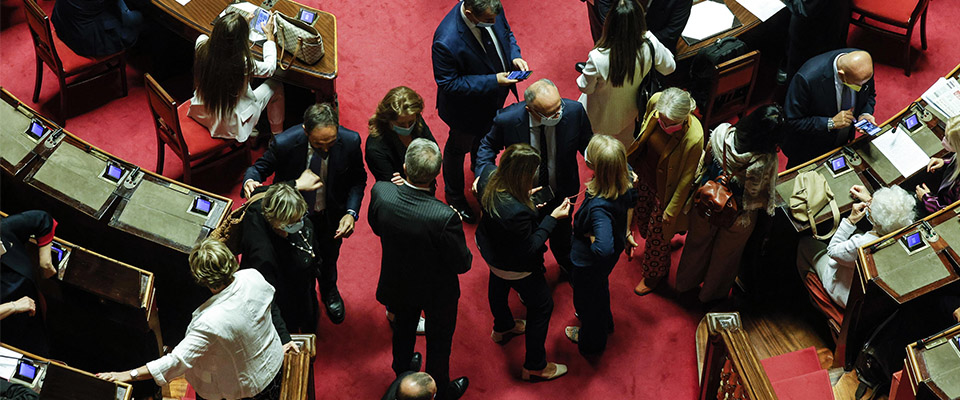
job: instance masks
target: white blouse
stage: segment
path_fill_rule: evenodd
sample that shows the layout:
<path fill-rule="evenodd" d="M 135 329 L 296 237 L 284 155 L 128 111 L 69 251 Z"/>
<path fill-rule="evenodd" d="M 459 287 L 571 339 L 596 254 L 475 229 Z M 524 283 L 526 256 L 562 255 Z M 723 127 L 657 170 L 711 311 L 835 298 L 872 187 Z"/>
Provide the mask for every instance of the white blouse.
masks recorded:
<path fill-rule="evenodd" d="M 217 113 L 207 109 L 195 92 L 193 97 L 190 101 L 188 116 L 205 126 L 210 130 L 212 137 L 228 139 L 234 139 L 240 142 L 245 142 L 251 134 L 254 128 L 253 117 L 261 115 L 262 110 L 252 87 L 248 84 L 246 89 L 241 95 L 232 113 L 219 119 Z M 272 41 L 267 41 L 262 44 L 263 52 L 263 61 L 255 61 L 252 76 L 259 78 L 268 78 L 274 75 L 277 63 L 277 56 L 276 43 Z M 197 39 L 195 45 L 195 50 L 210 37 L 202 33 Z"/>
<path fill-rule="evenodd" d="M 849 295 L 858 256 L 858 248 L 876 240 L 878 236 L 871 232 L 863 234 L 855 234 L 856 226 L 851 223 L 844 217 L 840 223 L 838 228 L 828 244 L 826 255 L 815 261 L 815 270 L 829 296 L 837 304 L 845 308 Z"/>
<path fill-rule="evenodd" d="M 582 93 L 579 100 L 586 110 L 594 132 L 613 136 L 622 142 L 628 149 L 633 140 L 634 122 L 640 113 L 635 102 L 637 91 L 643 79 L 651 69 L 651 57 L 647 46 L 643 46 L 637 61 L 632 83 L 625 80 L 623 86 L 615 87 L 608 82 L 610 67 L 609 49 L 597 48 L 590 51 L 586 65 L 576 82 Z M 653 46 L 655 53 L 652 63 L 659 73 L 666 75 L 672 73 L 676 67 L 674 55 L 648 30 L 644 36 Z M 641 65 L 641 58 L 645 62 Z"/>
<path fill-rule="evenodd" d="M 199 395 L 208 399 L 238 399 L 252 397 L 265 389 L 280 370 L 283 360 L 283 348 L 278 334 L 272 322 L 271 307 L 275 290 L 256 269 L 244 269 L 235 273 L 233 282 L 220 292 L 214 295 L 195 310 L 184 338 L 170 353 L 145 365 L 158 385 L 166 385 L 170 380 L 183 375 Z"/>

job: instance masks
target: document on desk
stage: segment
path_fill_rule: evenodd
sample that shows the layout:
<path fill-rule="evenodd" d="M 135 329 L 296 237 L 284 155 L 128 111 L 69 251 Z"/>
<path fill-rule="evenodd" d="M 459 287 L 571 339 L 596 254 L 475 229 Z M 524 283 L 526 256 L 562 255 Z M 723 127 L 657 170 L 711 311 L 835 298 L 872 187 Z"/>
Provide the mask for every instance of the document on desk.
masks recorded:
<path fill-rule="evenodd" d="M 180 5 L 185 6 L 192 0 L 176 0 Z"/>
<path fill-rule="evenodd" d="M 737 0 L 741 5 L 757 17 L 760 21 L 764 22 L 785 7 L 784 3 L 779 0 Z"/>
<path fill-rule="evenodd" d="M 23 354 L 17 352 L 0 346 L 0 378 L 8 380 L 13 376 L 19 359 L 23 357 Z"/>
<path fill-rule="evenodd" d="M 703 1 L 693 6 L 687 24 L 682 33 L 682 36 L 698 40 L 702 40 L 731 29 L 734 23 L 735 19 L 734 15 L 725 4 L 712 1 Z"/>
<path fill-rule="evenodd" d="M 954 78 L 947 79 L 942 77 L 920 97 L 947 117 L 952 117 L 960 114 L 960 83 Z"/>
<path fill-rule="evenodd" d="M 873 139 L 872 143 L 891 163 L 900 173 L 903 177 L 908 177 L 925 167 L 928 163 L 930 159 L 915 141 L 904 131 L 898 127 L 891 131 L 880 135 Z"/>

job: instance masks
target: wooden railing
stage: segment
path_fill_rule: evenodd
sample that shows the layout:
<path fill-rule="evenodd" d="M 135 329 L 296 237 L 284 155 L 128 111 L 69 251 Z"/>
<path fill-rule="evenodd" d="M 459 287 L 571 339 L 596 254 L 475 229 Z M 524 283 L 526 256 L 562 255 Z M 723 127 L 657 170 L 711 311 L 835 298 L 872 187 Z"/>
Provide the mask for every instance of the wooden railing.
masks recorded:
<path fill-rule="evenodd" d="M 705 318 L 709 335 L 706 347 L 702 372 L 699 400 L 777 400 L 776 395 L 761 363 L 750 343 L 747 334 L 742 328 L 739 313 L 708 313 Z"/>

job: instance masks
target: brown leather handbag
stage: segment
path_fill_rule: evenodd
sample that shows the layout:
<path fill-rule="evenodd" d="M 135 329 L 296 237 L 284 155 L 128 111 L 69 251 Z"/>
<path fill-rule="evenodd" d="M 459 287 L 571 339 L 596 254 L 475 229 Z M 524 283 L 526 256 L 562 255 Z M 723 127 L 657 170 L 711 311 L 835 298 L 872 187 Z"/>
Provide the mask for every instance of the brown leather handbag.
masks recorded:
<path fill-rule="evenodd" d="M 726 143 L 724 143 L 722 158 L 722 170 L 718 177 L 708 180 L 697 189 L 694 196 L 694 207 L 699 215 L 703 218 L 707 219 L 710 224 L 723 228 L 728 228 L 733 225 L 739 214 L 739 210 L 736 201 L 730 188 L 729 175 L 728 177 L 726 162 Z"/>

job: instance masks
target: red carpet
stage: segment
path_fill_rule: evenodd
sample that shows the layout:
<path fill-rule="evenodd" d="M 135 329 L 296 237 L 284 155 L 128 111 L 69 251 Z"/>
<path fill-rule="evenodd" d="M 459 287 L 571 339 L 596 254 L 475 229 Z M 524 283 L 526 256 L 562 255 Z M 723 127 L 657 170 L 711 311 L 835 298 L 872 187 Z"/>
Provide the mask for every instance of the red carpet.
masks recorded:
<path fill-rule="evenodd" d="M 681 308 L 674 300 L 657 293 L 639 299 L 631 290 L 639 279 L 638 262 L 623 260 L 610 278 L 616 328 L 605 354 L 597 362 L 587 362 L 563 335 L 563 326 L 575 323 L 570 285 L 556 282 L 556 265 L 548 255 L 548 280 L 555 285 L 554 298 L 556 305 L 547 342 L 548 359 L 569 365 L 570 374 L 553 382 L 530 384 L 518 380 L 523 356 L 522 337 L 500 347 L 489 340 L 492 321 L 486 299 L 487 268 L 476 250 L 473 270 L 463 276 L 458 327 L 452 352 L 451 377 L 466 375 L 472 380 L 466 398 L 525 399 L 532 398 L 695 399 L 697 390 L 694 332 L 701 315 Z M 454 1 L 419 0 L 395 4 L 373 2 L 305 0 L 307 4 L 333 12 L 338 18 L 340 78 L 337 83 L 341 106 L 341 123 L 365 136 L 367 120 L 387 89 L 407 84 L 424 96 L 427 106 L 424 116 L 440 142 L 446 141 L 446 127 L 439 119 L 434 108 L 436 87 L 431 73 L 430 45 L 434 29 Z M 316 376 L 319 399 L 379 398 L 393 377 L 390 367 L 390 333 L 382 307 L 374 298 L 380 258 L 380 246 L 362 214 L 356 234 L 344 243 L 340 263 L 340 288 L 347 304 L 347 321 L 338 327 L 321 318 Z M 585 5 L 575 0 L 524 1 L 504 0 L 505 11 L 535 78 L 547 77 L 556 82 L 565 98 L 578 98 L 573 63 L 584 60 L 591 47 Z M 149 169 L 155 168 L 156 139 L 145 96 L 141 71 L 131 67 L 129 72 L 130 96 L 112 100 L 115 92 L 108 80 L 93 83 L 99 86 L 77 90 L 72 103 L 85 112 L 68 120 L 68 130 L 111 153 Z M 925 88 L 960 62 L 955 21 L 960 20 L 957 0 L 934 0 L 930 7 L 928 28 L 929 50 L 918 54 L 912 78 L 906 79 L 896 57 L 876 58 L 895 65 L 877 64 L 878 99 L 877 118 L 882 121 L 919 96 Z M 30 102 L 34 80 L 34 51 L 18 0 L 4 0 L 0 44 L 0 84 L 24 101 Z M 215 171 L 200 179 L 200 185 L 237 199 L 242 165 Z M 47 69 L 40 103 L 33 106 L 44 111 L 57 110 L 57 83 Z M 883 53 L 886 43 L 854 32 L 849 45 Z M 164 175 L 180 176 L 179 161 L 168 152 Z M 472 248 L 474 226 L 466 225 L 468 240 Z M 517 316 L 524 315 L 518 300 L 513 300 Z M 54 2 L 40 0 L 48 13 Z M 425 348 L 421 338 L 417 350 Z"/>

